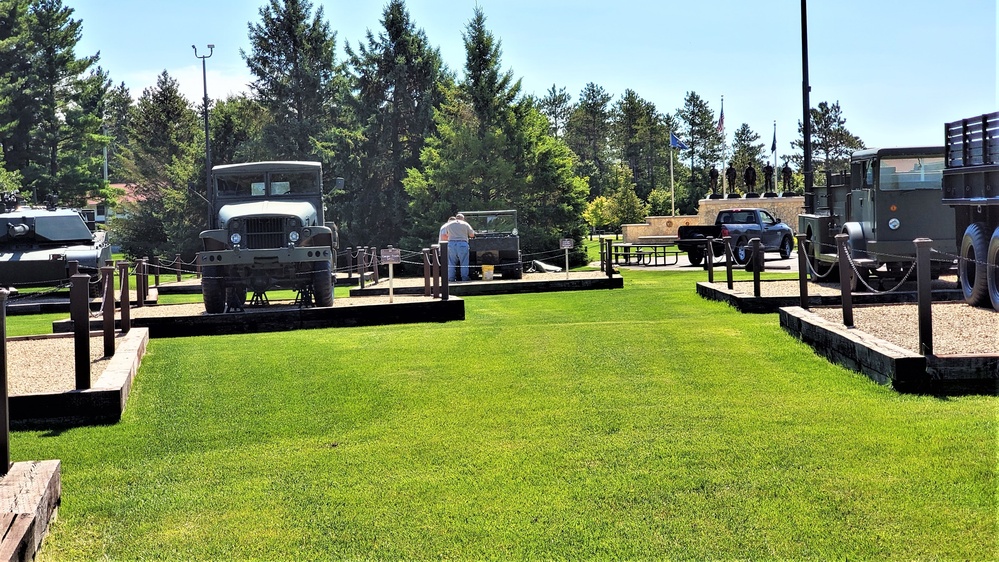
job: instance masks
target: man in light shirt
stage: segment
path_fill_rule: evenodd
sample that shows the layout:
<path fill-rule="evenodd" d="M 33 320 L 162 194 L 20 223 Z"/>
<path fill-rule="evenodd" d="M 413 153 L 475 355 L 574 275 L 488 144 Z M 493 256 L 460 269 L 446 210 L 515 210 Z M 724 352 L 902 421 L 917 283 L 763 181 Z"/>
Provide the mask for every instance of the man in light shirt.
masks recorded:
<path fill-rule="evenodd" d="M 448 240 L 447 235 L 447 228 L 448 224 L 456 219 L 456 216 L 451 216 L 445 224 L 440 227 L 439 236 L 439 242 L 443 242 Z"/>
<path fill-rule="evenodd" d="M 442 227 L 444 239 L 448 241 L 448 278 L 450 282 L 456 280 L 456 269 L 460 263 L 460 269 L 461 281 L 469 281 L 469 249 L 468 240 L 475 237 L 475 233 L 471 226 L 464 220 L 464 214 L 458 213 L 453 220 L 448 222 Z"/>

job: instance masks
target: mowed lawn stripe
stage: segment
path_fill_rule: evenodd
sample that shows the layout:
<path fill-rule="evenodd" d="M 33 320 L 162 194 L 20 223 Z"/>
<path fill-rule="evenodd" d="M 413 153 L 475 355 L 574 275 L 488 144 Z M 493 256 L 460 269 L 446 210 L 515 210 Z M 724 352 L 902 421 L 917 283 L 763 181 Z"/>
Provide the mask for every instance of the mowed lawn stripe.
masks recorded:
<path fill-rule="evenodd" d="M 776 315 L 747 315 L 695 296 L 694 285 L 704 274 L 627 271 L 624 290 L 467 297 L 465 322 L 306 331 L 152 341 L 122 422 L 112 426 L 13 433 L 14 460 L 60 458 L 63 462 L 63 505 L 43 553 L 48 559 L 131 559 L 502 558 L 991 558 L 996 552 L 996 398 L 978 396 L 941 398 L 900 395 L 855 373 L 832 365 L 779 329 Z"/>

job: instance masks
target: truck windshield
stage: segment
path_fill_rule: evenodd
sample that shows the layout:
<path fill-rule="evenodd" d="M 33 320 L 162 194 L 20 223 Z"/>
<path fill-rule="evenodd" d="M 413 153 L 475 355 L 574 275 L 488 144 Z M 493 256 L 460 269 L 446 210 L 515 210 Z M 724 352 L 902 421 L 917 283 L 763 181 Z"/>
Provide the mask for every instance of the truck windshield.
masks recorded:
<path fill-rule="evenodd" d="M 944 166 L 944 157 L 910 157 L 886 158 L 881 160 L 879 168 L 879 186 L 882 191 L 899 191 L 925 189 L 942 189 L 942 174 Z"/>
<path fill-rule="evenodd" d="M 238 197 L 249 196 L 257 197 L 293 194 L 318 194 L 321 190 L 318 174 L 308 173 L 283 172 L 270 174 L 270 193 L 267 192 L 267 179 L 264 173 L 216 176 L 218 195 Z"/>
<path fill-rule="evenodd" d="M 512 233 L 516 228 L 516 216 L 508 214 L 490 214 L 474 215 L 466 214 L 465 219 L 475 231 L 477 234 L 500 233 Z"/>

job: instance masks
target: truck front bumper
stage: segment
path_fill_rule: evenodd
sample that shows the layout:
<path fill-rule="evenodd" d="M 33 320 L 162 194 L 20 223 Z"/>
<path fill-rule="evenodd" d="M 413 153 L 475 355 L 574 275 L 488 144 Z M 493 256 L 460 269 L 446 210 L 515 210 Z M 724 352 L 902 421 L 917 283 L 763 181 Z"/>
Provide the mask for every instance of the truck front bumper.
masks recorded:
<path fill-rule="evenodd" d="M 274 249 L 249 249 L 236 247 L 230 250 L 204 251 L 199 253 L 202 266 L 253 266 L 286 265 L 304 262 L 331 261 L 333 257 L 332 250 L 328 247 L 286 247 Z"/>

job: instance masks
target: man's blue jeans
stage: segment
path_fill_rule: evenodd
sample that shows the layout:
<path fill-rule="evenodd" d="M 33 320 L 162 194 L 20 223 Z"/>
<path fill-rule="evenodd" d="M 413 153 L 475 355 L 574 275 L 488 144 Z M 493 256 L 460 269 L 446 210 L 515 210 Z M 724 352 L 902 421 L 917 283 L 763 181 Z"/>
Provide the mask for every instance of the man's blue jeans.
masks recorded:
<path fill-rule="evenodd" d="M 467 241 L 449 241 L 448 246 L 448 281 L 456 281 L 456 267 L 460 264 L 461 281 L 469 281 L 469 246 Z"/>

